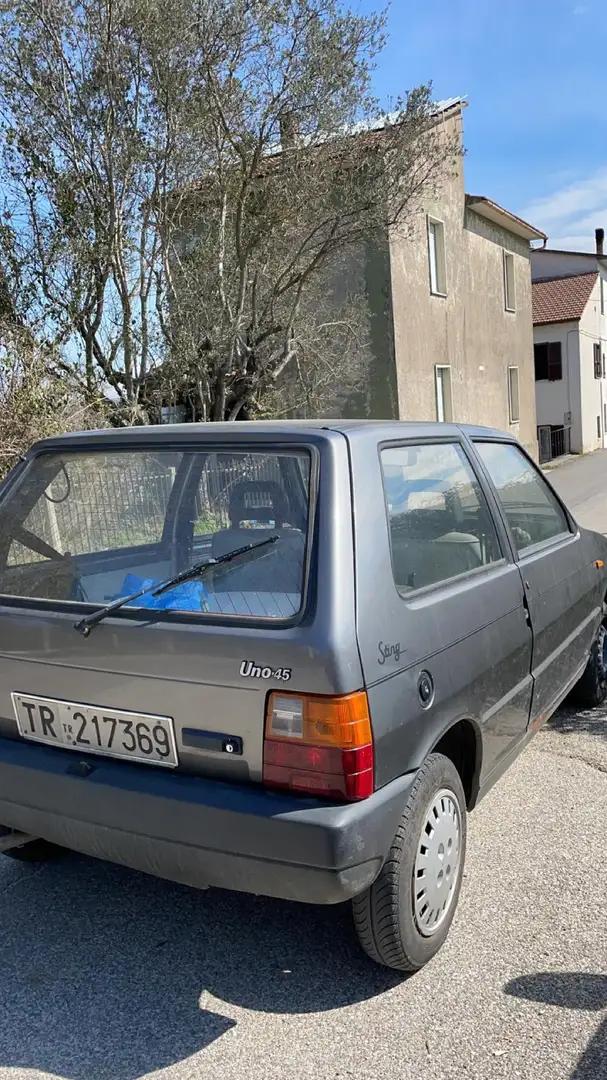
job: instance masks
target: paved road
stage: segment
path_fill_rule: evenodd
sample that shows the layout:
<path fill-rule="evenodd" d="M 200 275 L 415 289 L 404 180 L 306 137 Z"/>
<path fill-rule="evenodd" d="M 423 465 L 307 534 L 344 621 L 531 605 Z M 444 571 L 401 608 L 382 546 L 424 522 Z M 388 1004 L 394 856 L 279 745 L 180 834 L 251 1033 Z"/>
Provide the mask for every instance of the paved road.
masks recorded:
<path fill-rule="evenodd" d="M 559 466 L 549 469 L 549 478 L 559 493 L 575 513 L 577 519 L 581 525 L 607 533 L 607 449 L 570 460 Z"/>
<path fill-rule="evenodd" d="M 587 714 L 564 711 L 540 734 L 471 818 L 468 864 L 460 906 L 450 938 L 439 956 L 421 973 L 405 982 L 366 961 L 356 950 L 346 909 L 317 909 L 215 891 L 200 893 L 75 855 L 35 870 L 0 859 L 0 1080 L 132 1080 L 151 1076 L 161 1080 L 348 1080 L 606 1080 L 607 1069 L 607 711 Z M 579 515 L 602 512 L 599 476 L 607 456 L 600 454 L 554 471 L 553 478 L 573 506 L 581 498 Z"/>
<path fill-rule="evenodd" d="M 607 721 L 605 717 L 563 715 L 555 729 L 542 733 L 472 817 L 469 859 L 460 909 L 449 942 L 431 966 L 405 983 L 358 957 L 344 909 L 319 910 L 214 891 L 200 893 L 76 856 L 34 871 L 7 862 L 0 869 L 0 1075 L 3 1080 L 26 1080 L 51 1076 L 74 1080 L 128 1080 L 153 1075 L 156 1080 L 277 1080 L 285 1076 L 323 1080 L 461 1080 L 462 1076 L 480 1080 L 596 1080 L 607 1075 L 607 938 L 606 927 Z"/>

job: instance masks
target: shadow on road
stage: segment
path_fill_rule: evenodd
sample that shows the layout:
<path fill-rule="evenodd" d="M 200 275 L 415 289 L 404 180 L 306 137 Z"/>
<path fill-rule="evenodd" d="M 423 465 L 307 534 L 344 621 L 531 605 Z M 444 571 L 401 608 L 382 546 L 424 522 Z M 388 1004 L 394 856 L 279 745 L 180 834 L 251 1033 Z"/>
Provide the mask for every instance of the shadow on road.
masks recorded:
<path fill-rule="evenodd" d="M 547 728 L 563 734 L 572 734 L 585 733 L 607 740 L 607 718 L 605 712 L 606 707 L 588 710 L 580 710 L 569 698 L 562 707 L 548 720 Z"/>
<path fill-rule="evenodd" d="M 24 877 L 0 867 L 0 1067 L 38 1070 L 75 1080 L 130 1080 L 187 1059 L 229 1031 L 238 1022 L 222 1013 L 222 1003 L 268 1013 L 303 1013 L 330 1010 L 371 998 L 403 980 L 365 960 L 354 942 L 347 907 L 322 909 L 213 890 L 199 892 L 79 856 L 71 856 Z"/>
<path fill-rule="evenodd" d="M 600 1012 L 607 1008 L 607 975 L 580 973 L 538 973 L 517 978 L 506 985 L 505 992 L 512 996 L 572 1010 Z M 602 1077 L 607 1077 L 607 1020 L 605 1020 L 579 1060 L 569 1080 L 598 1080 Z"/>

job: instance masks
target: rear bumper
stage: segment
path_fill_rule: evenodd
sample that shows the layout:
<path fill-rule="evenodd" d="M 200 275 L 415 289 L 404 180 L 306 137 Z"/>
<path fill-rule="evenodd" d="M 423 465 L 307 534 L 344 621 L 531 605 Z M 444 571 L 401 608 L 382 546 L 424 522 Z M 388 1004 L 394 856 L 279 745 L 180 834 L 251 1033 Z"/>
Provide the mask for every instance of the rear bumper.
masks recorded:
<path fill-rule="evenodd" d="M 377 876 L 394 836 L 414 774 L 397 779 L 361 803 L 331 806 L 251 786 L 239 786 L 191 776 L 170 774 L 160 769 L 89 758 L 93 770 L 86 778 L 66 771 L 79 760 L 74 753 L 0 738 L 0 824 L 72 849 L 194 887 L 213 886 L 311 903 L 330 904 L 346 900 L 367 888 Z"/>

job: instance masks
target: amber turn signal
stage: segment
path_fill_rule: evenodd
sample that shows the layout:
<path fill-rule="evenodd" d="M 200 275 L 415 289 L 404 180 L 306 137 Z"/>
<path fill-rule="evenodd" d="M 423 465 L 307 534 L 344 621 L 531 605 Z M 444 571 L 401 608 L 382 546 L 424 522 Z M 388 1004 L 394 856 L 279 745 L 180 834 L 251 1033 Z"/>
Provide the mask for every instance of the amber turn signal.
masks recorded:
<path fill-rule="evenodd" d="M 361 691 L 351 694 L 332 697 L 272 692 L 268 700 L 264 746 L 263 780 L 266 785 L 325 798 L 353 801 L 369 797 L 374 792 L 374 752 L 367 694 Z"/>
<path fill-rule="evenodd" d="M 303 743 L 336 747 L 347 750 L 370 744 L 372 740 L 371 727 L 367 697 L 363 690 L 352 694 L 333 697 L 276 693 L 271 694 L 268 702 L 266 736 L 273 739 L 300 739 Z"/>

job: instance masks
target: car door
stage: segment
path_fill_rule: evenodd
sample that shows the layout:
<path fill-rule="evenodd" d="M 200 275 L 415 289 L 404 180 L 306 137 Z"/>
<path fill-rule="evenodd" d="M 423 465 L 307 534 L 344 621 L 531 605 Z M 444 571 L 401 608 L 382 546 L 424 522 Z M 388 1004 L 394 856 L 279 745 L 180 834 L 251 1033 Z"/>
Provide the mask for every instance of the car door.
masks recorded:
<path fill-rule="evenodd" d="M 379 446 L 379 460 L 354 443 L 353 478 L 355 489 L 357 548 L 357 627 L 374 728 L 378 783 L 418 765 L 455 720 L 473 720 L 482 733 L 482 782 L 525 734 L 531 702 L 531 632 L 527 622 L 521 578 L 510 551 L 507 536 L 497 508 L 489 505 L 461 438 L 437 437 Z"/>
<path fill-rule="evenodd" d="M 534 685 L 530 725 L 539 724 L 556 706 L 584 668 L 601 616 L 600 589 L 589 536 L 579 531 L 543 475 L 518 445 L 512 442 L 485 439 L 474 440 L 475 448 L 494 486 L 510 535 L 521 575 L 533 633 L 532 671 Z"/>

